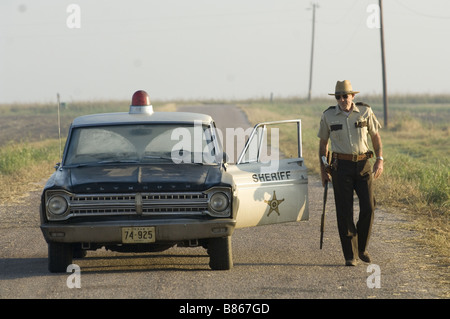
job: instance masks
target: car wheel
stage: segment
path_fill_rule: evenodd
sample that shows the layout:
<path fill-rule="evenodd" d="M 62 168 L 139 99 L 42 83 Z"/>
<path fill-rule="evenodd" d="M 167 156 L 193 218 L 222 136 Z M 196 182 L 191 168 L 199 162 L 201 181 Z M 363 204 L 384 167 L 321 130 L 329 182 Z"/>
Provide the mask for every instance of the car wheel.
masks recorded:
<path fill-rule="evenodd" d="M 73 256 L 73 248 L 71 244 L 63 243 L 48 243 L 48 268 L 50 272 L 55 273 L 62 272 L 66 272 L 68 265 L 72 264 Z"/>
<path fill-rule="evenodd" d="M 211 269 L 216 270 L 228 270 L 233 267 L 232 254 L 231 239 L 231 235 L 226 237 L 209 239 L 208 243 L 208 247 L 207 251 L 210 257 L 209 265 Z"/>

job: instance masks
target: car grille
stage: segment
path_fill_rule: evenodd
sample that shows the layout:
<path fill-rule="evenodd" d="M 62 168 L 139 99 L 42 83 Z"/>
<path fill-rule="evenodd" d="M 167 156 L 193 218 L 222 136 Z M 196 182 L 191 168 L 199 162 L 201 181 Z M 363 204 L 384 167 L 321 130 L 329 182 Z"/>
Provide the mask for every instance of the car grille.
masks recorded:
<path fill-rule="evenodd" d="M 204 215 L 208 209 L 208 195 L 200 192 L 196 193 L 156 193 L 116 194 L 88 195 L 71 195 L 69 199 L 70 213 L 71 216 L 119 215 L 172 215 Z"/>

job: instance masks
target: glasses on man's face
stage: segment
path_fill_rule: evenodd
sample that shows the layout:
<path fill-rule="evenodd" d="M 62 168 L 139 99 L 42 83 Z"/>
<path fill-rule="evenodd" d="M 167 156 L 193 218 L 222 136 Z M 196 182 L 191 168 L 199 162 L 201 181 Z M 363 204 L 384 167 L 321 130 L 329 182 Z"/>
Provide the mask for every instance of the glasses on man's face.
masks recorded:
<path fill-rule="evenodd" d="M 346 94 L 342 95 L 335 95 L 336 100 L 340 100 L 342 96 L 343 99 L 347 99 L 348 97 L 348 95 Z"/>

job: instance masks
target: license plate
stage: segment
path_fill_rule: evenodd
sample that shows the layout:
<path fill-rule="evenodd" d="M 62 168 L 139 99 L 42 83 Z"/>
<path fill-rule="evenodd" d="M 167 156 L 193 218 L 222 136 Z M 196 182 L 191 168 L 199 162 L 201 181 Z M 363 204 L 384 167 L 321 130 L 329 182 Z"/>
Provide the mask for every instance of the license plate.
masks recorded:
<path fill-rule="evenodd" d="M 122 230 L 122 242 L 125 243 L 151 243 L 155 242 L 155 227 L 123 227 Z"/>

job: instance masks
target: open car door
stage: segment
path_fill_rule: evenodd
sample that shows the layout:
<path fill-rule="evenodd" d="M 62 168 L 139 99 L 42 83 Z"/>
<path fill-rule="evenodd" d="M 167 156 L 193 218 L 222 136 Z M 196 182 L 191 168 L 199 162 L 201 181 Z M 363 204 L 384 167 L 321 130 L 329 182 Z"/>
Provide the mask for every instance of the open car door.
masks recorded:
<path fill-rule="evenodd" d="M 268 122 L 257 124 L 250 135 L 240 156 L 235 165 L 229 165 L 227 170 L 233 177 L 236 187 L 235 191 L 238 198 L 238 209 L 236 219 L 236 228 L 256 226 L 304 220 L 308 220 L 309 216 L 308 203 L 308 185 L 307 170 L 302 157 L 301 120 L 292 120 Z"/>

